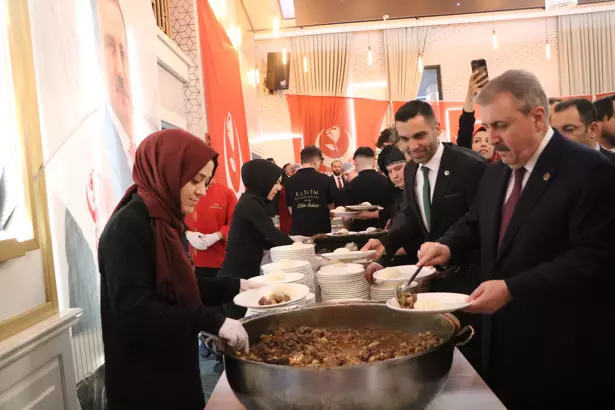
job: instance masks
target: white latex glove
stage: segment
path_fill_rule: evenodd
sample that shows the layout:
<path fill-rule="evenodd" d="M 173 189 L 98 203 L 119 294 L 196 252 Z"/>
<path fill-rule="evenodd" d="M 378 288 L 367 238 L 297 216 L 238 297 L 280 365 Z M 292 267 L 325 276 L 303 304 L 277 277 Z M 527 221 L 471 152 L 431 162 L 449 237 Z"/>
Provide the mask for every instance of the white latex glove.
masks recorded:
<path fill-rule="evenodd" d="M 187 231 L 186 232 L 186 236 L 191 245 L 196 249 L 201 250 L 205 250 L 209 247 L 208 246 L 205 241 L 205 237 L 207 236 L 199 232 Z"/>
<path fill-rule="evenodd" d="M 207 247 L 211 247 L 212 246 L 216 243 L 222 239 L 218 233 L 213 233 L 211 234 L 205 234 L 203 240 Z"/>
<path fill-rule="evenodd" d="M 218 336 L 223 339 L 226 340 L 229 345 L 230 346 L 238 350 L 244 350 L 247 354 L 249 351 L 249 338 L 247 332 L 239 321 L 230 318 L 226 318 L 224 322 L 219 331 Z"/>
<path fill-rule="evenodd" d="M 259 288 L 265 286 L 265 284 L 247 280 L 241 279 L 240 280 L 240 292 L 247 291 L 247 290 Z"/>

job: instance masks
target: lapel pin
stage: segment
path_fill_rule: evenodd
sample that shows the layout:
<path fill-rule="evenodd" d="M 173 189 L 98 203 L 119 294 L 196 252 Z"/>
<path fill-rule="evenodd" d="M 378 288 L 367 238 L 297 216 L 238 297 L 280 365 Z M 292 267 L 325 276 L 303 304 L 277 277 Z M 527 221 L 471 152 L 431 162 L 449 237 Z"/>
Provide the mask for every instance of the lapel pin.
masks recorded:
<path fill-rule="evenodd" d="M 445 176 L 447 176 L 451 173 L 450 172 L 449 170 L 445 170 L 444 173 Z"/>
<path fill-rule="evenodd" d="M 545 182 L 549 180 L 551 176 L 551 174 L 547 172 L 547 173 L 544 174 L 543 179 Z"/>

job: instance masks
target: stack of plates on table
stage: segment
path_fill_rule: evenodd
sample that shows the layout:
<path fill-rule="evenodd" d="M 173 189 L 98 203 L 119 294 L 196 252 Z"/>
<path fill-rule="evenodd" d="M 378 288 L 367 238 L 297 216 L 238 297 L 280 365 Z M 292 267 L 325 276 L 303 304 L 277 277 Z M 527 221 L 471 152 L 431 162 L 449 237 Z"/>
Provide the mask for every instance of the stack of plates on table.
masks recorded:
<path fill-rule="evenodd" d="M 277 262 L 283 260 L 297 260 L 308 261 L 315 272 L 319 268 L 320 264 L 317 259 L 314 244 L 305 244 L 298 242 L 293 243 L 295 244 L 275 247 L 270 250 L 271 257 L 273 262 Z"/>
<path fill-rule="evenodd" d="M 279 307 L 279 308 L 260 309 L 254 308 L 248 308 L 245 317 L 266 313 L 272 313 L 277 312 L 275 313 L 281 312 L 288 311 L 299 308 L 302 306 L 312 305 L 316 303 L 315 298 L 315 294 L 310 291 L 303 302 L 304 303 L 293 304 Z"/>
<path fill-rule="evenodd" d="M 396 297 L 396 293 L 395 288 L 396 282 L 388 282 L 384 283 L 377 283 L 370 286 L 370 300 L 375 301 L 381 302 L 385 302 L 394 297 Z M 411 289 L 418 289 L 419 282 L 413 281 Z M 404 280 L 396 283 L 402 283 L 402 285 L 406 283 L 406 280 Z"/>
<path fill-rule="evenodd" d="M 305 276 L 303 273 L 291 272 L 286 272 L 282 271 L 278 272 L 272 271 L 272 272 L 254 277 L 253 277 L 248 280 L 255 282 L 264 284 L 285 283 L 296 283 L 305 284 Z"/>
<path fill-rule="evenodd" d="M 320 269 L 317 274 L 317 281 L 320 286 L 322 301 L 326 301 L 344 299 L 356 299 L 369 300 L 369 286 L 364 276 L 364 266 L 357 264 L 337 264 L 335 265 L 328 265 Z"/>
<path fill-rule="evenodd" d="M 278 275 L 281 273 L 287 274 L 294 273 L 303 274 L 304 276 L 303 281 L 299 282 L 308 286 L 311 292 L 317 295 L 315 282 L 314 271 L 309 262 L 305 260 L 296 260 L 282 259 L 282 260 L 268 264 L 262 265 L 261 268 L 264 274 L 274 274 Z"/>

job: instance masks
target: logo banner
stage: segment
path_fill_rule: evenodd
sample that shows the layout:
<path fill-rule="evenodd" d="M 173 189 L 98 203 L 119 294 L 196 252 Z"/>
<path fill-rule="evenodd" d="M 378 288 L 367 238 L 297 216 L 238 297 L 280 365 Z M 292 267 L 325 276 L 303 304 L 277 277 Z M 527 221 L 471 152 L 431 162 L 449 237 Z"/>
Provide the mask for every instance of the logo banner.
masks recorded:
<path fill-rule="evenodd" d="M 201 49 L 202 67 L 208 128 L 211 139 L 211 145 L 220 154 L 216 181 L 226 185 L 238 195 L 242 192 L 244 187 L 241 178 L 241 167 L 243 163 L 251 159 L 248 137 L 240 68 L 238 54 L 228 37 L 224 29 L 217 20 L 207 0 L 197 0 L 197 7 L 199 34 Z"/>

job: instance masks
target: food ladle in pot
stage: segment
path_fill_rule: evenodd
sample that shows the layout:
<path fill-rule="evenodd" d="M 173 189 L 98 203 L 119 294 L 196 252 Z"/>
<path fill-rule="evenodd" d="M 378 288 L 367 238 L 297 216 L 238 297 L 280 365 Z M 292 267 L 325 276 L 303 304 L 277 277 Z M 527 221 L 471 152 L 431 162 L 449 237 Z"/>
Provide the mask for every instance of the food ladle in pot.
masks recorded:
<path fill-rule="evenodd" d="M 419 274 L 423 267 L 419 266 L 415 271 L 408 280 L 405 285 L 398 284 L 395 286 L 397 299 L 401 306 L 402 293 L 406 291 L 410 290 L 411 286 L 412 283 L 417 276 Z"/>

